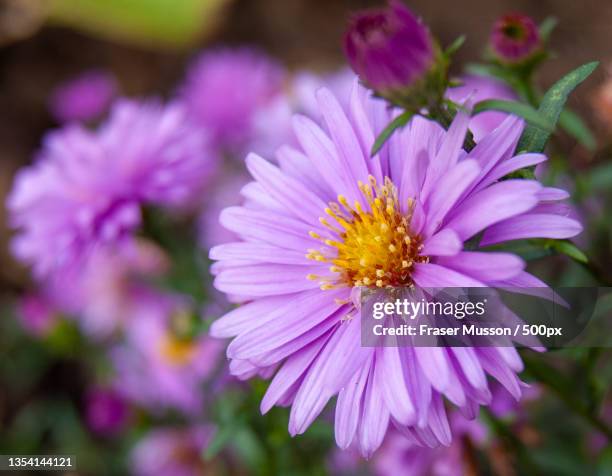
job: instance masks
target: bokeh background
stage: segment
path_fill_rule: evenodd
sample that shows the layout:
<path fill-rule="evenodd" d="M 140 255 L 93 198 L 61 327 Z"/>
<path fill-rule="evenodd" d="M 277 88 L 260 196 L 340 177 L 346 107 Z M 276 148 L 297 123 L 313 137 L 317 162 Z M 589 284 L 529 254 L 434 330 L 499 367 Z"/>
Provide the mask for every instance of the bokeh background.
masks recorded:
<path fill-rule="evenodd" d="M 344 65 L 341 40 L 349 12 L 383 2 L 354 0 L 0 0 L 0 199 L 4 202 L 16 170 L 31 162 L 45 132 L 58 126 L 49 111 L 49 96 L 56 87 L 81 72 L 92 68 L 110 71 L 117 79 L 121 94 L 135 97 L 170 96 L 183 78 L 189 61 L 201 50 L 219 45 L 252 45 L 262 49 L 292 70 L 332 71 Z M 561 180 L 577 179 L 584 197 L 588 235 L 582 244 L 607 283 L 612 279 L 612 220 L 609 209 L 612 184 L 612 99 L 601 92 L 612 76 L 612 3 L 605 0 L 464 0 L 456 3 L 443 0 L 411 0 L 408 5 L 422 16 L 443 45 L 466 33 L 467 41 L 457 55 L 452 71 L 459 74 L 467 62 L 476 61 L 483 51 L 494 20 L 506 12 L 521 11 L 539 22 L 553 15 L 559 22 L 550 41 L 551 58 L 538 73 L 537 80 L 543 89 L 576 66 L 595 59 L 603 62 L 594 75 L 571 96 L 570 106 L 582 116 L 598 138 L 597 151 L 589 151 L 563 135 L 556 138 L 558 148 L 565 150 Z M 13 303 L 33 286 L 27 269 L 11 258 L 8 246 L 10 235 L 3 206 L 0 213 L 0 453 L 71 453 L 80 455 L 78 474 L 126 474 L 127 454 L 146 426 L 147 416 L 138 415 L 141 425 L 126 431 L 122 438 L 93 436 L 82 421 L 87 391 L 90 384 L 89 363 L 83 363 L 88 347 L 79 337 L 67 337 L 49 347 L 38 344 L 20 329 L 13 312 Z M 540 457 L 549 474 L 596 474 L 589 471 L 612 471 L 612 452 L 596 457 L 585 450 L 585 440 L 602 436 L 588 424 L 589 415 L 601 415 L 610 379 L 608 352 L 576 352 L 548 362 L 562 373 L 564 380 L 558 385 L 575 385 L 574 413 L 562 399 L 552 397 L 532 420 L 535 430 L 529 426 L 513 445 L 539 442 L 538 427 L 560 434 Z M 313 428 L 309 436 L 296 444 L 287 440 L 283 410 L 254 424 L 254 438 L 270 438 L 265 451 L 287 452 L 285 456 L 257 456 L 257 449 L 248 449 L 236 457 L 224 454 L 222 463 L 209 463 L 200 474 L 325 474 L 329 470 L 330 425 Z M 543 264 L 533 264 L 542 276 L 553 276 L 558 284 L 593 284 L 592 278 L 577 264 L 568 263 L 566 258 L 551 257 Z M 495 473 L 526 474 L 516 463 L 522 456 L 491 449 Z M 256 382 L 244 392 L 252 395 L 239 400 L 231 417 L 256 407 L 265 385 Z M 599 456 L 608 443 L 595 442 Z M 585 364 L 598 376 L 592 381 Z M 260 447 L 246 438 L 245 447 Z M 587 401 L 593 390 L 596 402 Z"/>

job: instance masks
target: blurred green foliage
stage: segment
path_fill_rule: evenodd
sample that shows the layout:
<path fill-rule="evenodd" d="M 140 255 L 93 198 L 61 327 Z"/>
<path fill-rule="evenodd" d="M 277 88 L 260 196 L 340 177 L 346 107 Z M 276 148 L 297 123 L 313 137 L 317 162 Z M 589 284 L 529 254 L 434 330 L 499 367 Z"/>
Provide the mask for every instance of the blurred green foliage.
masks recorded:
<path fill-rule="evenodd" d="M 215 26 L 222 8 L 230 0 L 49 0 L 49 21 L 78 29 L 120 41 L 155 47 L 179 47 L 188 45 Z"/>

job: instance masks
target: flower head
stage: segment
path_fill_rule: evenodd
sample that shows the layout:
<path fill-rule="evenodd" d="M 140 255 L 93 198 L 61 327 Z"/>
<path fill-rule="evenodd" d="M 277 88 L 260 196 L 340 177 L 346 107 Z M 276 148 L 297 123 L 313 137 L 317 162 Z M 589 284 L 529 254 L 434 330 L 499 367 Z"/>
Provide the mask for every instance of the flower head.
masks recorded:
<path fill-rule="evenodd" d="M 95 134 L 77 125 L 71 125 L 48 135 L 36 162 L 18 173 L 7 202 L 13 227 L 19 230 L 13 242 L 13 253 L 23 261 L 32 265 L 37 275 L 43 275 L 76 261 L 96 245 L 115 242 L 132 233 L 140 222 L 140 205 L 147 204 L 171 207 L 187 205 L 199 191 L 215 167 L 215 156 L 208 148 L 206 135 L 190 125 L 182 107 L 177 104 L 162 106 L 158 104 L 121 101 L 115 106 L 109 119 Z"/>
<path fill-rule="evenodd" d="M 514 254 L 464 249 L 464 242 L 482 233 L 481 246 L 522 238 L 564 238 L 576 235 L 582 227 L 574 220 L 551 212 L 548 204 L 568 196 L 563 190 L 546 188 L 533 180 L 498 180 L 515 170 L 547 160 L 542 154 L 512 155 L 522 130 L 521 120 L 512 116 L 468 153 L 462 147 L 470 116 L 460 111 L 449 130 L 417 116 L 408 127 L 393 135 L 377 156 L 369 158 L 372 143 L 393 114 L 382 100 L 372 99 L 366 90 L 355 84 L 349 109 L 345 112 L 328 90 L 319 90 L 318 99 L 325 128 L 302 116 L 294 118 L 294 128 L 302 149 L 281 148 L 277 155 L 279 166 L 251 154 L 246 164 L 254 179 L 254 206 L 227 208 L 221 215 L 221 224 L 240 236 L 240 241 L 212 248 L 216 288 L 246 303 L 214 322 L 210 330 L 214 337 L 235 337 L 227 350 L 231 372 L 239 377 L 274 376 L 260 408 L 265 412 L 275 404 L 292 405 L 289 427 L 292 436 L 304 432 L 334 395 L 338 395 L 336 406 L 336 442 L 344 448 L 357 441 L 363 455 L 370 455 L 380 445 L 391 422 L 423 444 L 450 443 L 451 436 L 445 414 L 444 396 L 473 417 L 479 405 L 492 401 L 486 375 L 494 376 L 518 399 L 522 390 L 516 373 L 523 367 L 515 348 L 377 348 L 360 346 L 360 318 L 352 298 L 357 286 L 413 285 L 417 288 L 496 285 L 539 286 L 544 284 L 524 271 L 524 262 Z"/>
<path fill-rule="evenodd" d="M 285 72 L 281 66 L 262 52 L 248 48 L 231 49 L 227 48 L 205 52 L 195 60 L 180 91 L 180 95 L 191 116 L 199 126 L 210 132 L 216 145 L 224 150 L 239 151 L 253 138 L 253 121 L 258 111 L 273 102 L 282 92 L 285 79 Z"/>
<path fill-rule="evenodd" d="M 506 15 L 500 18 L 495 24 L 491 36 L 490 41 L 493 52 L 500 61 L 511 64 L 522 63 L 530 59 L 537 53 L 541 51 L 542 43 L 538 28 L 533 19 L 525 15 L 516 13 Z"/>
<path fill-rule="evenodd" d="M 103 71 L 93 70 L 84 73 L 64 83 L 54 90 L 50 99 L 50 108 L 53 115 L 59 122 L 80 121 L 85 121 L 100 117 L 110 105 L 117 92 L 117 86 L 115 78 L 110 74 Z"/>
<path fill-rule="evenodd" d="M 357 14 L 351 19 L 344 41 L 344 49 L 350 65 L 363 82 L 382 96 L 391 100 L 404 99 L 414 92 L 416 84 L 421 82 L 434 66 L 436 53 L 436 47 L 427 28 L 398 0 L 392 0 L 387 8 L 383 9 L 365 11 Z"/>
<path fill-rule="evenodd" d="M 158 294 L 156 298 L 142 304 L 138 312 L 127 325 L 127 342 L 112 350 L 112 359 L 117 372 L 116 387 L 124 397 L 133 402 L 155 411 L 162 411 L 168 409 L 176 409 L 191 415 L 195 415 L 202 411 L 204 403 L 203 382 L 212 374 L 222 350 L 221 343 L 204 335 L 196 337 L 182 335 L 177 328 L 181 328 L 190 317 L 188 305 L 181 296 Z"/>

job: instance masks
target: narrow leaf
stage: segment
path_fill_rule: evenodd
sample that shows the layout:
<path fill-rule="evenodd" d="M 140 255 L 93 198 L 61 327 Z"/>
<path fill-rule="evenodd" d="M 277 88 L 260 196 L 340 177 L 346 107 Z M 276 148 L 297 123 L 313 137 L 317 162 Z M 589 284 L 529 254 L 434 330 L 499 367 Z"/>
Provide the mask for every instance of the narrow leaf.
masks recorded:
<path fill-rule="evenodd" d="M 372 157 L 377 154 L 396 129 L 400 128 L 406 125 L 414 114 L 413 112 L 409 111 L 405 111 L 388 124 L 383 130 L 380 134 L 375 141 L 371 151 L 371 155 Z"/>
<path fill-rule="evenodd" d="M 569 73 L 552 86 L 545 94 L 538 109 L 539 113 L 545 117 L 555 126 L 568 98 L 569 94 L 593 72 L 599 63 L 597 62 L 592 62 L 583 65 Z M 518 152 L 535 152 L 539 153 L 543 151 L 550 136 L 550 132 L 536 126 L 530 125 L 524 131 L 517 148 Z"/>
<path fill-rule="evenodd" d="M 444 55 L 448 58 L 452 57 L 461 47 L 465 42 L 466 38 L 466 36 L 465 35 L 461 35 L 452 42 L 447 48 L 444 53 Z"/>
<path fill-rule="evenodd" d="M 566 255 L 578 262 L 584 264 L 588 263 L 588 259 L 586 255 L 577 247 L 571 242 L 567 240 L 555 240 L 552 244 L 552 248 L 558 252 Z"/>
<path fill-rule="evenodd" d="M 549 120 L 532 107 L 526 104 L 514 101 L 496 100 L 485 100 L 476 104 L 473 109 L 473 115 L 492 110 L 507 112 L 523 118 L 530 124 L 550 132 L 554 129 L 554 127 Z"/>
<path fill-rule="evenodd" d="M 539 29 L 540 36 L 543 42 L 547 42 L 558 23 L 557 18 L 553 17 L 548 17 L 540 24 Z"/>

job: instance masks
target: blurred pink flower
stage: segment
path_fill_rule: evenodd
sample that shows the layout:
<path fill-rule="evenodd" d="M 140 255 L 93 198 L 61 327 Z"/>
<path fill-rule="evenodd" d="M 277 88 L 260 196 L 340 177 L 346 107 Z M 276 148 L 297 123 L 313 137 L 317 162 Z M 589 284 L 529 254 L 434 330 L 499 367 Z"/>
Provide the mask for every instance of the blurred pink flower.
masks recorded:
<path fill-rule="evenodd" d="M 92 70 L 83 73 L 57 87 L 51 95 L 49 107 L 54 117 L 60 122 L 85 121 L 101 117 L 106 112 L 117 92 L 117 84 L 115 78 L 109 73 L 99 70 Z"/>
<path fill-rule="evenodd" d="M 116 372 L 115 386 L 125 398 L 154 412 L 175 409 L 191 415 L 199 414 L 204 410 L 205 397 L 203 385 L 216 368 L 224 348 L 221 343 L 204 335 L 193 337 L 182 337 L 175 329 L 184 325 L 186 319 L 190 319 L 188 303 L 180 296 L 158 294 L 156 298 L 145 304 L 138 311 L 138 316 L 132 319 L 127 326 L 126 342 L 111 350 L 111 356 Z"/>
<path fill-rule="evenodd" d="M 130 457 L 133 474 L 139 476 L 211 476 L 215 474 L 214 470 L 206 465 L 201 455 L 202 451 L 210 441 L 214 433 L 214 428 L 206 424 L 185 428 L 160 428 L 151 431 L 142 438 L 133 449 Z"/>
<path fill-rule="evenodd" d="M 286 74 L 282 66 L 264 53 L 255 49 L 244 47 L 240 48 L 222 48 L 206 51 L 197 57 L 189 69 L 184 83 L 180 89 L 179 93 L 191 116 L 202 129 L 210 132 L 216 145 L 223 150 L 239 154 L 244 152 L 244 148 L 254 137 L 254 117 L 259 110 L 268 106 L 282 95 L 285 84 Z"/>
<path fill-rule="evenodd" d="M 162 106 L 158 104 L 121 101 L 114 108 L 109 120 L 95 134 L 75 124 L 51 133 L 45 139 L 43 149 L 35 163 L 21 170 L 15 178 L 13 188 L 7 200 L 11 225 L 18 230 L 12 244 L 12 251 L 18 259 L 32 266 L 36 275 L 40 277 L 79 261 L 98 245 L 114 243 L 133 233 L 141 222 L 140 205 L 147 204 L 170 207 L 188 206 L 200 192 L 215 168 L 216 156 L 209 150 L 206 135 L 192 127 L 182 107 L 177 104 Z"/>
<path fill-rule="evenodd" d="M 478 420 L 468 420 L 458 412 L 453 412 L 450 417 L 450 425 L 455 437 L 449 446 L 441 446 L 433 448 L 425 448 L 421 446 L 407 435 L 397 430 L 391 431 L 372 462 L 375 476 L 462 476 L 470 473 L 470 468 L 466 467 L 466 459 L 464 454 L 466 450 L 465 441 L 467 438 L 474 447 L 483 445 L 487 437 L 486 427 Z"/>
<path fill-rule="evenodd" d="M 493 28 L 490 39 L 490 45 L 494 55 L 503 63 L 512 64 L 519 64 L 531 59 L 538 53 L 542 51 L 542 41 L 537 24 L 529 16 L 518 13 L 511 13 L 503 16 L 497 20 Z"/>
<path fill-rule="evenodd" d="M 86 396 L 86 420 L 88 425 L 94 432 L 105 435 L 110 435 L 115 434 L 123 429 L 127 422 L 129 415 L 129 409 L 127 404 L 123 398 L 114 390 L 110 388 L 97 387 L 89 390 Z"/>

